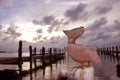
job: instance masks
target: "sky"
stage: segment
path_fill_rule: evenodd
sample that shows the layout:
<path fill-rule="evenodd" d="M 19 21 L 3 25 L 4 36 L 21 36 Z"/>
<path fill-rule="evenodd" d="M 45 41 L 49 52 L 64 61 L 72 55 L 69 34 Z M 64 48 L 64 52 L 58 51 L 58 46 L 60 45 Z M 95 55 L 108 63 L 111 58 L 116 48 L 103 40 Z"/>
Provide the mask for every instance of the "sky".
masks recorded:
<path fill-rule="evenodd" d="M 69 30 L 78 27 L 82 26 L 85 27 L 85 31 L 83 35 L 79 38 L 77 39 L 76 43 L 79 44 L 88 45 L 94 47 L 112 46 L 119 45 L 120 43 L 120 16 L 119 12 L 120 4 L 120 0 L 0 0 L 0 51 L 13 52 L 17 52 L 18 48 L 18 44 L 19 40 L 23 40 L 23 51 L 27 51 L 30 44 L 34 47 L 37 47 L 38 51 L 42 46 L 49 47 L 65 47 L 67 43 L 67 37 L 63 32 L 63 30 Z"/>

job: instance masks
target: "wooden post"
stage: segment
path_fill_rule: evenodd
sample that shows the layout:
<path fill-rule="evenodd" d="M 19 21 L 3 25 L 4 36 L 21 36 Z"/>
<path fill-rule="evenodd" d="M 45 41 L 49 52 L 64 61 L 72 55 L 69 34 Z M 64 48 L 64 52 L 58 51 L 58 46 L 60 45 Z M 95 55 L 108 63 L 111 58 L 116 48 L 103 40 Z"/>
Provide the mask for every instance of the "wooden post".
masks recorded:
<path fill-rule="evenodd" d="M 101 55 L 103 55 L 103 48 L 99 49 L 101 50 Z"/>
<path fill-rule="evenodd" d="M 118 64 L 117 66 L 116 64 L 117 72 L 117 77 L 120 77 L 120 64 Z"/>
<path fill-rule="evenodd" d="M 19 43 L 18 56 L 18 61 L 19 73 L 20 77 L 22 74 L 22 62 L 23 64 L 22 59 L 22 41 L 20 39 Z"/>
<path fill-rule="evenodd" d="M 96 50 L 99 55 L 100 55 L 99 48 L 97 46 Z"/>
<path fill-rule="evenodd" d="M 115 55 L 114 57 L 115 49 L 113 45 L 112 47 L 112 54 L 114 64 L 115 62 Z"/>
<path fill-rule="evenodd" d="M 118 51 L 118 46 L 116 46 L 116 57 L 119 64 L 119 51 L 118 53 L 119 49 Z"/>
<path fill-rule="evenodd" d="M 51 75 L 52 73 L 52 48 L 49 49 L 50 57 L 50 65 Z"/>
<path fill-rule="evenodd" d="M 109 59 L 110 59 L 109 55 L 109 51 L 110 53 L 108 46 L 107 48 L 107 53 L 106 51 L 108 58 Z"/>
<path fill-rule="evenodd" d="M 52 64 L 52 48 L 49 49 L 50 57 L 50 64 Z"/>
<path fill-rule="evenodd" d="M 111 56 L 112 52 L 111 47 L 109 47 L 109 55 L 111 62 L 112 60 L 112 54 Z"/>
<path fill-rule="evenodd" d="M 34 66 L 36 70 L 36 59 L 35 57 L 34 59 Z M 34 56 L 36 57 L 36 46 L 34 49 Z"/>
<path fill-rule="evenodd" d="M 116 46 L 116 57 L 120 56 L 118 54 L 118 46 Z"/>
<path fill-rule="evenodd" d="M 42 47 L 42 66 L 45 67 L 45 49 L 46 48 Z"/>
<path fill-rule="evenodd" d="M 111 56 L 111 47 L 109 47 L 109 56 Z"/>
<path fill-rule="evenodd" d="M 104 46 L 104 55 L 106 55 L 106 48 Z"/>
<path fill-rule="evenodd" d="M 56 65 L 57 67 L 57 61 L 58 63 L 57 58 L 57 53 L 58 55 L 57 50 L 58 52 L 57 48 L 54 48 L 54 57 Z"/>
<path fill-rule="evenodd" d="M 42 54 L 42 49 L 38 50 L 40 51 L 39 55 L 41 56 Z M 40 65 L 42 63 L 42 59 L 40 56 Z"/>
<path fill-rule="evenodd" d="M 60 60 L 60 65 L 61 63 L 61 59 L 62 61 L 61 56 L 61 49 L 59 49 L 59 55 L 58 53 L 59 57 L 58 55 L 59 59 L 57 60 Z"/>
<path fill-rule="evenodd" d="M 29 46 L 29 50 L 30 56 L 30 75 L 32 78 L 32 46 Z"/>
<path fill-rule="evenodd" d="M 112 56 L 114 56 L 114 46 L 112 46 Z"/>

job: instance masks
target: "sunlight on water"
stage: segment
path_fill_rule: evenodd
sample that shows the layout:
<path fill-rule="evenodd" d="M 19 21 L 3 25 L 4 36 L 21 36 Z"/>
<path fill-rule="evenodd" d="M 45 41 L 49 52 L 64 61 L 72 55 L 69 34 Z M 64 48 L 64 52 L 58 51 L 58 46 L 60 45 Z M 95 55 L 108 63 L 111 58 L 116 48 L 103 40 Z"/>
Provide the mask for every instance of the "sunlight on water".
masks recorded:
<path fill-rule="evenodd" d="M 1 63 L 0 68 L 0 70 L 9 69 L 14 70 L 18 70 L 18 66 L 16 65 L 2 65 Z M 0 53 L 0 58 L 6 57 L 10 58 L 8 57 L 18 57 L 18 53 Z M 29 68 L 29 63 L 27 62 L 25 62 L 23 66 L 23 70 L 28 70 Z M 29 56 L 29 53 L 27 52 L 23 52 L 22 56 L 25 56 L 23 57 L 28 56 Z"/>
<path fill-rule="evenodd" d="M 67 69 L 70 75 L 72 73 L 71 71 L 72 67 L 76 66 L 77 65 L 79 64 L 75 62 L 70 58 L 68 56 L 67 58 L 61 61 L 58 61 L 57 64 L 55 63 L 50 66 L 48 66 L 44 69 L 40 69 L 36 72 L 37 73 L 33 72 L 33 78 L 32 80 L 53 80 L 57 80 L 55 79 L 59 76 L 58 75 L 62 69 Z M 103 66 L 99 68 L 97 67 L 93 64 L 90 65 L 93 66 L 94 66 L 95 74 L 95 80 L 120 80 L 119 76 L 118 78 L 117 76 L 117 72 L 116 65 L 118 65 L 118 63 L 117 59 L 113 57 L 114 58 L 111 58 L 107 56 L 101 56 L 102 61 L 103 65 Z M 0 65 L 0 69 L 10 68 L 13 69 L 18 69 L 18 66 L 9 65 L 5 66 L 7 65 Z M 23 70 L 28 70 L 29 68 L 29 62 L 24 62 L 23 66 Z M 30 80 L 32 79 L 30 79 L 30 75 L 28 75 L 24 77 L 23 76 L 22 80 Z M 13 55 L 7 55 L 12 53 L 4 53 L 4 55 L 8 56 L 6 57 L 10 56 L 9 57 L 17 54 L 18 53 L 11 54 Z M 40 65 L 41 64 L 39 59 L 38 61 L 37 59 L 38 64 L 37 62 L 37 65 Z M 29 55 L 28 53 L 24 53 L 24 56 L 28 56 Z M 1 54 L 0 57 L 3 57 L 3 54 Z M 33 66 L 34 68 L 34 65 Z"/>

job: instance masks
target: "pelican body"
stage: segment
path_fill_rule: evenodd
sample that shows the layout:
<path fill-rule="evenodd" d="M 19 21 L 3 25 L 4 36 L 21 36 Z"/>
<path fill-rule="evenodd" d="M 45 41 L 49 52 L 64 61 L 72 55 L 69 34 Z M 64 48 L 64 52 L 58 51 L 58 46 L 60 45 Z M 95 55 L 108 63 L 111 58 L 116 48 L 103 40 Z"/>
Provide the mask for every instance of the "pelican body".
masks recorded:
<path fill-rule="evenodd" d="M 78 44 L 75 43 L 75 40 L 79 37 L 84 33 L 84 27 L 78 27 L 80 28 L 76 28 L 71 30 L 63 30 L 63 32 L 67 35 L 68 39 L 67 50 L 67 52 L 73 60 L 81 64 L 82 67 L 84 63 L 89 62 L 95 63 L 96 65 L 101 66 L 101 60 L 99 56 L 96 51 L 97 50 L 95 50 L 92 48 L 86 45 Z"/>

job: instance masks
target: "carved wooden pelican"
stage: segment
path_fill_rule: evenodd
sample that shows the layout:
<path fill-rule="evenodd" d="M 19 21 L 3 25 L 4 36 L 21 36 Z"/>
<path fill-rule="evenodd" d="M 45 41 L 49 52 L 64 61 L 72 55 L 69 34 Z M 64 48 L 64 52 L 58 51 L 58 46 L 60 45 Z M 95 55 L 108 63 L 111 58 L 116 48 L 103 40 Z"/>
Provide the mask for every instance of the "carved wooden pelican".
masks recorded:
<path fill-rule="evenodd" d="M 84 31 L 84 27 L 78 27 L 80 28 L 76 28 L 71 30 L 63 30 L 63 32 L 67 35 L 68 39 L 67 49 L 67 53 L 69 54 L 72 59 L 81 64 L 81 67 L 87 66 L 83 63 L 89 62 L 92 62 L 99 66 L 101 66 L 101 60 L 99 56 L 96 51 L 92 48 L 88 46 L 80 44 L 76 44 L 75 41 L 76 39 L 82 35 Z M 86 65 L 89 66 L 89 63 Z"/>

